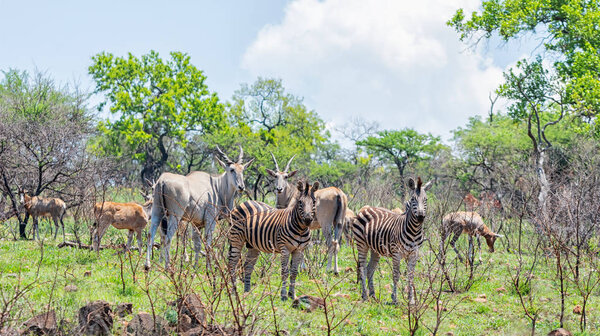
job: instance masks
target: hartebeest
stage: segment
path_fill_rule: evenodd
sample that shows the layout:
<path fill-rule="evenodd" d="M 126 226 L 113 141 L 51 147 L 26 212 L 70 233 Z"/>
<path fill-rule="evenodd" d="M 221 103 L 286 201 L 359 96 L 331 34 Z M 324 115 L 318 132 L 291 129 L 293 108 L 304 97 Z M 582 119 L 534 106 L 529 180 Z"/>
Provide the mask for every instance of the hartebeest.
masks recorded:
<path fill-rule="evenodd" d="M 479 236 L 483 236 L 484 237 L 489 248 L 490 252 L 494 253 L 494 244 L 496 239 L 502 236 L 493 232 L 485 225 L 481 216 L 476 212 L 468 212 L 461 211 L 457 212 L 453 212 L 445 215 L 442 221 L 442 244 L 444 244 L 445 239 L 451 234 L 453 234 L 450 244 L 453 248 L 462 263 L 463 259 L 455 244 L 461 234 L 466 233 L 469 237 L 469 247 L 468 256 L 470 262 L 472 258 L 473 237 L 476 237 L 480 254 L 481 252 L 481 246 Z"/>
<path fill-rule="evenodd" d="M 331 270 L 332 260 L 334 261 L 334 273 L 339 273 L 338 263 L 339 242 L 343 227 L 347 206 L 347 196 L 339 189 L 335 187 L 320 189 L 315 192 L 316 202 L 316 218 L 310 227 L 311 230 L 322 229 L 328 248 L 328 260 L 327 271 Z M 276 170 L 267 169 L 268 174 L 275 178 L 276 203 L 276 207 L 280 209 L 292 207 L 295 199 L 294 197 L 297 191 L 291 186 L 287 180 L 294 175 L 296 171 L 288 172 L 290 164 L 295 156 L 290 159 L 283 171 L 280 170 L 275 156 L 271 153 L 275 166 Z"/>
<path fill-rule="evenodd" d="M 51 217 L 57 230 L 54 233 L 54 239 L 56 239 L 59 228 L 59 222 L 62 227 L 63 241 L 65 240 L 65 228 L 63 218 L 66 212 L 66 205 L 64 201 L 59 198 L 44 198 L 36 196 L 32 197 L 27 194 L 27 190 L 23 190 L 19 189 L 21 203 L 23 204 L 25 209 L 33 219 L 33 234 L 35 240 L 36 234 L 38 241 L 40 238 L 38 224 L 38 217 Z"/>
<path fill-rule="evenodd" d="M 94 207 L 94 217 L 95 215 L 94 229 L 92 234 L 93 238 L 93 247 L 97 252 L 100 246 L 100 242 L 104 234 L 110 225 L 117 229 L 129 231 L 128 239 L 126 247 L 128 251 L 131 247 L 134 231 L 137 235 L 138 246 L 141 254 L 142 250 L 142 233 L 148 221 L 148 215 L 143 206 L 133 202 L 127 203 L 104 202 L 102 203 L 96 203 Z"/>
<path fill-rule="evenodd" d="M 169 252 L 171 240 L 181 220 L 190 222 L 197 228 L 205 228 L 206 250 L 210 247 L 212 240 L 212 234 L 218 219 L 227 216 L 233 208 L 235 196 L 245 189 L 243 171 L 255 160 L 253 159 L 243 164 L 243 150 L 240 145 L 240 153 L 236 163 L 230 159 L 217 146 L 217 151 L 225 161 L 223 162 L 216 157 L 217 162 L 224 168 L 225 172 L 217 176 L 212 176 L 205 172 L 195 171 L 185 176 L 171 173 L 163 173 L 159 178 L 154 189 L 151 216 L 151 224 L 146 263 L 146 268 L 150 268 L 151 250 L 157 229 L 161 226 L 162 253 L 165 259 L 165 268 L 169 265 Z M 195 255 L 195 263 L 197 266 L 201 245 L 201 239 L 197 230 L 192 230 L 193 234 Z"/>

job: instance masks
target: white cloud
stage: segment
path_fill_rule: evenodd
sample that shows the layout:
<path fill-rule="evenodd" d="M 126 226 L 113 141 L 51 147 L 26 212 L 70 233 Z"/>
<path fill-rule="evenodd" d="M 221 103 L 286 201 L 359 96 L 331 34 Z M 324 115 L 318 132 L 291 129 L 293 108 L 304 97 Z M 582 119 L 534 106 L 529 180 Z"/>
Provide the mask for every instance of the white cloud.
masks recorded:
<path fill-rule="evenodd" d="M 416 1 L 314 0 L 296 0 L 288 5 L 281 23 L 264 27 L 242 57 L 242 67 L 254 75 L 281 77 L 290 92 L 305 97 L 306 104 L 318 112 L 326 121 L 339 125 L 354 116 L 378 121 L 384 129 L 411 127 L 447 137 L 450 130 L 465 124 L 468 116 L 485 113 L 489 110 L 488 94 L 502 81 L 502 69 L 494 65 L 490 59 L 468 50 L 458 39 L 458 35 L 445 24 L 457 8 L 465 8 L 467 12 L 476 8 L 478 0 L 435 1 L 431 0 Z"/>

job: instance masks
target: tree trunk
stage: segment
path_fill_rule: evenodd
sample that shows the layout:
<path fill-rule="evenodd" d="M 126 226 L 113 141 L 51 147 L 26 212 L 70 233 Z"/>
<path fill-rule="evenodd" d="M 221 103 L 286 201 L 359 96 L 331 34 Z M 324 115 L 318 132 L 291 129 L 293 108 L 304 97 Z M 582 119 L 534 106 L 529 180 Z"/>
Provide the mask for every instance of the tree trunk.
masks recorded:
<path fill-rule="evenodd" d="M 544 167 L 545 157 L 545 151 L 541 151 L 537 153 L 536 170 L 540 187 L 540 191 L 538 196 L 538 200 L 541 207 L 542 213 L 542 217 L 545 223 L 549 219 L 547 209 L 547 201 L 550 190 L 550 185 L 546 175 Z"/>

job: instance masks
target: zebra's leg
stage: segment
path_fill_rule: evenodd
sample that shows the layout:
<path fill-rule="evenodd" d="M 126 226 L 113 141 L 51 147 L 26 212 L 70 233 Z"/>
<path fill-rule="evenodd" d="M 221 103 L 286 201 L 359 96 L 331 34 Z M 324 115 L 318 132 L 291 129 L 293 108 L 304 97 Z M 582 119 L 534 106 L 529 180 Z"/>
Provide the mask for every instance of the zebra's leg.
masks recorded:
<path fill-rule="evenodd" d="M 287 279 L 289 274 L 290 252 L 284 247 L 281 251 L 281 276 L 282 280 L 281 295 L 281 300 L 283 301 L 287 300 Z"/>
<path fill-rule="evenodd" d="M 133 237 L 134 231 L 130 230 L 128 232 L 128 239 L 127 241 L 125 250 L 128 251 L 130 250 L 133 239 Z"/>
<path fill-rule="evenodd" d="M 366 279 L 367 276 L 365 266 L 367 258 L 368 249 L 357 249 L 357 264 L 358 280 L 360 281 L 361 289 L 361 294 L 362 300 L 367 300 Z"/>
<path fill-rule="evenodd" d="M 367 276 L 368 282 L 369 296 L 371 297 L 375 297 L 375 292 L 374 287 L 373 276 L 376 269 L 377 268 L 380 257 L 380 255 L 376 252 L 372 250 L 370 260 L 367 267 Z"/>
<path fill-rule="evenodd" d="M 298 250 L 295 250 L 292 254 L 290 276 L 290 284 L 289 288 L 288 297 L 293 300 L 295 299 L 295 289 L 296 279 L 298 272 L 298 268 L 300 264 L 303 260 L 303 252 Z"/>
<path fill-rule="evenodd" d="M 460 236 L 461 233 L 455 233 L 450 243 L 458 258 L 461 263 L 462 263 L 464 259 L 463 258 L 456 246 L 456 242 Z"/>
<path fill-rule="evenodd" d="M 393 265 L 392 273 L 393 287 L 391 296 L 392 304 L 397 304 L 397 286 L 400 276 L 400 263 L 401 259 L 400 255 L 396 254 L 394 254 L 392 258 L 392 267 Z"/>
<path fill-rule="evenodd" d="M 228 268 L 230 273 L 231 279 L 234 288 L 235 290 L 236 276 L 236 272 L 237 268 L 240 258 L 243 244 L 239 244 L 239 241 L 235 239 L 236 238 L 230 238 L 230 246 L 228 256 Z"/>
<path fill-rule="evenodd" d="M 260 254 L 260 250 L 252 248 L 248 250 L 246 256 L 246 260 L 244 264 L 244 291 L 249 293 L 251 286 L 251 276 L 252 272 Z"/>
<path fill-rule="evenodd" d="M 414 275 L 416 264 L 418 260 L 418 252 L 414 252 L 408 257 L 407 264 L 407 268 L 408 290 L 408 296 L 409 306 L 414 306 L 415 304 L 415 300 L 414 293 L 415 295 L 414 280 Z"/>

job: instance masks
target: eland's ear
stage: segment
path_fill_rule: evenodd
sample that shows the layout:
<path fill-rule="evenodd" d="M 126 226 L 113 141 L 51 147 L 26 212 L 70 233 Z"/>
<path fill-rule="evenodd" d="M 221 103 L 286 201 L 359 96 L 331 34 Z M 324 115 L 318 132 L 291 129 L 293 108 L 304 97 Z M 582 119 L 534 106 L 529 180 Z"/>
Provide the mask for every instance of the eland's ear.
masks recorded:
<path fill-rule="evenodd" d="M 425 184 L 422 188 L 424 191 L 428 191 L 431 187 L 433 184 L 433 180 L 431 180 Z"/>
<path fill-rule="evenodd" d="M 287 178 L 293 177 L 298 171 L 299 170 L 295 170 L 293 171 L 289 173 L 288 172 Z"/>
<path fill-rule="evenodd" d="M 255 160 L 255 158 L 252 158 L 252 159 L 244 164 L 243 165 L 244 169 L 248 168 Z"/>
<path fill-rule="evenodd" d="M 302 181 L 298 181 L 297 186 L 297 188 L 299 192 L 303 192 L 304 190 L 304 182 Z"/>
<path fill-rule="evenodd" d="M 319 182 L 317 181 L 315 182 L 314 183 L 312 187 L 312 191 L 315 192 L 319 189 Z"/>
<path fill-rule="evenodd" d="M 277 176 L 276 172 L 270 169 L 266 168 L 267 173 L 271 176 L 273 177 L 277 177 Z"/>
<path fill-rule="evenodd" d="M 216 161 L 225 169 L 229 166 L 228 165 L 222 161 L 217 157 L 215 156 Z"/>
<path fill-rule="evenodd" d="M 410 190 L 415 190 L 415 181 L 411 178 L 409 178 L 408 182 L 408 186 Z"/>

